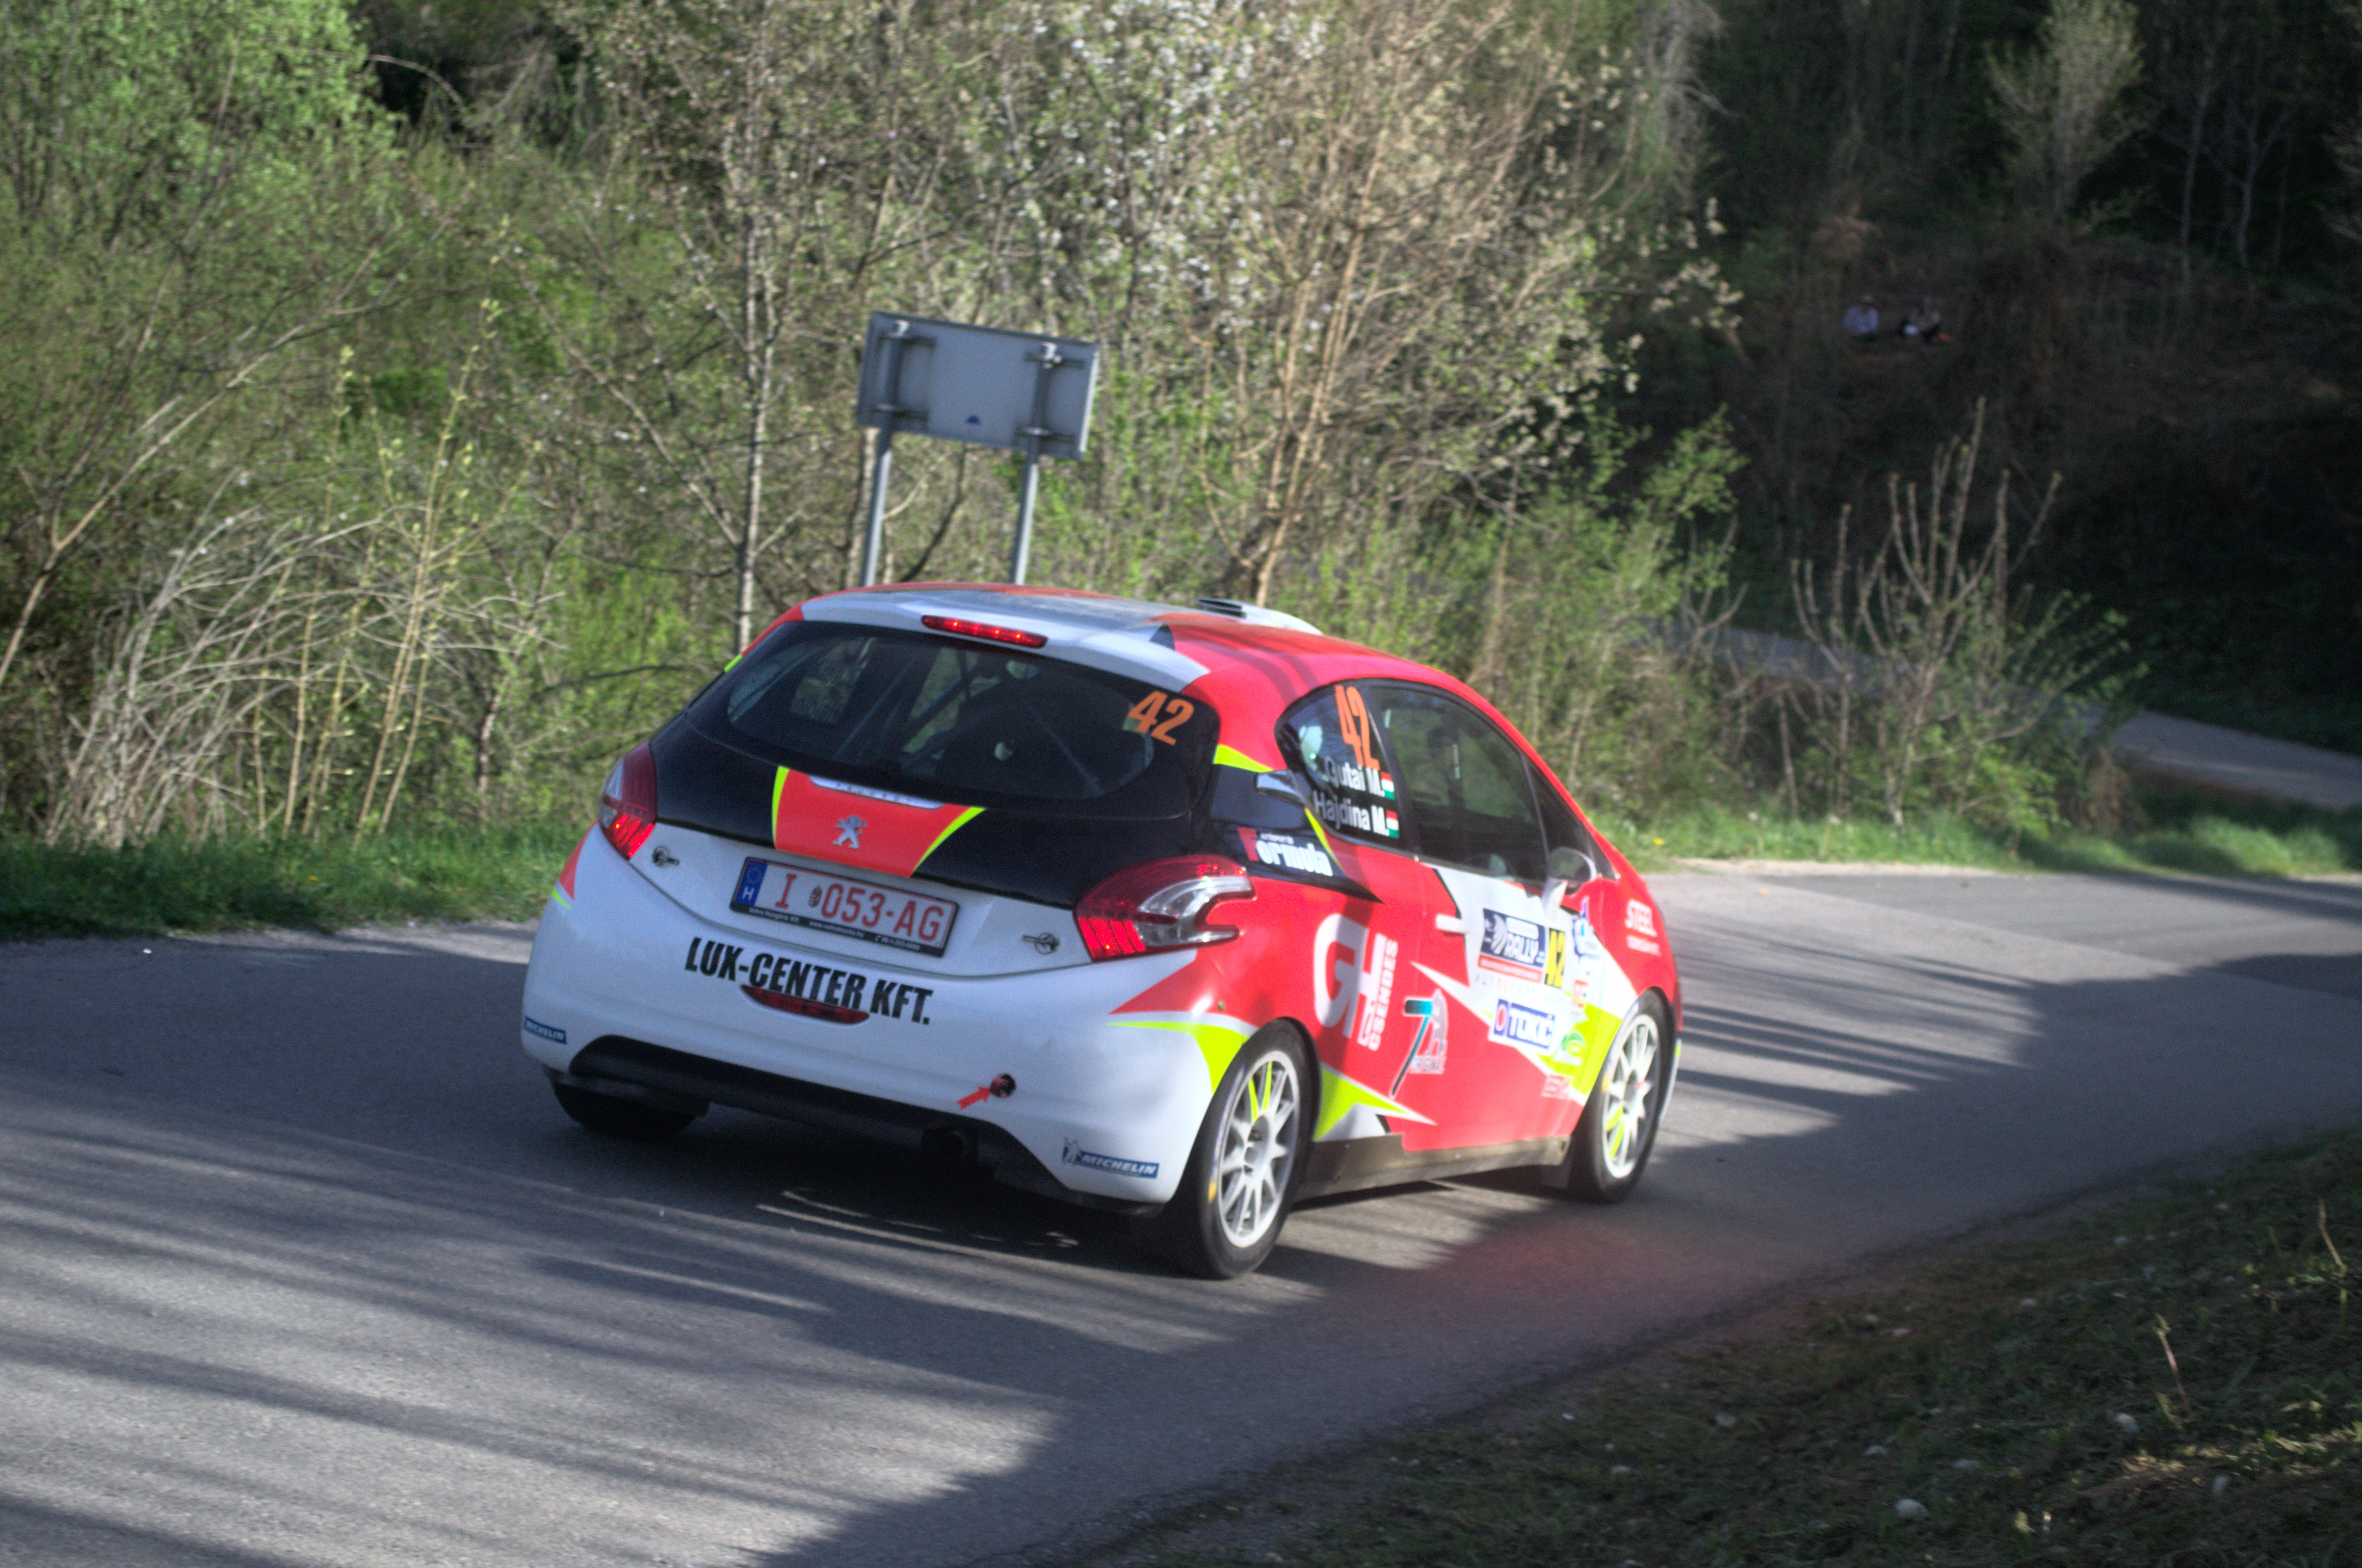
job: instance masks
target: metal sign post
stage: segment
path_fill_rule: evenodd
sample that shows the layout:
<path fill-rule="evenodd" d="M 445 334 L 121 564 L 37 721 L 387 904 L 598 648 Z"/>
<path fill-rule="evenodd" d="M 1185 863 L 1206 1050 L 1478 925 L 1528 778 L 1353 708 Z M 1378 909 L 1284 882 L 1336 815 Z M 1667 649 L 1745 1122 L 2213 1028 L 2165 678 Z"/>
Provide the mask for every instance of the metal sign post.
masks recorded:
<path fill-rule="evenodd" d="M 1021 452 L 1025 458 L 1010 580 L 1024 582 L 1042 458 L 1079 458 L 1086 447 L 1098 361 L 1097 344 L 877 312 L 871 318 L 865 340 L 856 410 L 856 424 L 877 430 L 861 572 L 864 587 L 877 581 L 893 435 L 898 430 Z"/>

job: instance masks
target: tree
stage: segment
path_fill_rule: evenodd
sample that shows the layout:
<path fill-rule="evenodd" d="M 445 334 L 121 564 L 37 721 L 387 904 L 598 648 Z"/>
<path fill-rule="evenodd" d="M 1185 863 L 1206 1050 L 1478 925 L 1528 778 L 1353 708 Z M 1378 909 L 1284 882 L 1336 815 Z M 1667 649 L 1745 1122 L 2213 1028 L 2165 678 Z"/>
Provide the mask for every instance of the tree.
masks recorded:
<path fill-rule="evenodd" d="M 2127 94 L 2140 77 L 2141 55 L 2134 8 L 2128 0 L 2055 0 L 2032 50 L 1989 58 L 1988 72 L 2003 128 L 2010 140 L 2020 174 L 2037 191 L 2050 221 L 2069 225 L 2080 188 L 2099 164 L 2139 129 L 2142 120 L 2126 104 Z"/>
<path fill-rule="evenodd" d="M 7 632 L 0 646 L 1 695 L 68 560 L 95 535 L 152 508 L 160 462 L 218 419 L 292 348 L 384 298 L 383 247 L 403 217 L 390 208 L 381 158 L 391 146 L 385 124 L 359 94 L 360 60 L 347 17 L 334 0 L 109 0 L 72 7 L 14 0 L 0 16 L 0 227 L 17 304 L 0 336 L 0 512 L 9 547 Z"/>

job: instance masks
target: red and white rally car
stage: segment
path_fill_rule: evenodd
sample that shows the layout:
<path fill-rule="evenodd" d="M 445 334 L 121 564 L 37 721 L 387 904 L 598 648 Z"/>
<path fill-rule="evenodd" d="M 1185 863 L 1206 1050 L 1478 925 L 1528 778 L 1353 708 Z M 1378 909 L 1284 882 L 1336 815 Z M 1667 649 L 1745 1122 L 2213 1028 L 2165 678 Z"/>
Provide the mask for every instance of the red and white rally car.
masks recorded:
<path fill-rule="evenodd" d="M 1308 1195 L 1523 1165 L 1577 1197 L 1615 1202 L 1639 1179 L 1674 1078 L 1681 1000 L 1662 921 L 1644 884 L 1497 712 L 1450 675 L 1327 635 L 1281 613 L 1212 599 L 1191 610 L 1082 592 L 971 585 L 906 585 L 824 595 L 787 613 L 610 777 L 592 831 L 561 870 L 532 952 L 521 1036 L 576 1121 L 622 1137 L 669 1137 L 714 1102 L 974 1155 L 1015 1186 L 1131 1214 L 1142 1241 L 1177 1267 L 1216 1277 L 1246 1274 L 1269 1253 L 1291 1203 Z"/>

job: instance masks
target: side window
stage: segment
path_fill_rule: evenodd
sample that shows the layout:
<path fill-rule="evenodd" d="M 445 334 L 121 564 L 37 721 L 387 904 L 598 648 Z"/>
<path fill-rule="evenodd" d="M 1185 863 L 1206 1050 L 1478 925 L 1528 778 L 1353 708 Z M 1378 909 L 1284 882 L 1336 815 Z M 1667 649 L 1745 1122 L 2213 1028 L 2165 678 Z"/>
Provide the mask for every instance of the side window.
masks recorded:
<path fill-rule="evenodd" d="M 1282 719 L 1282 734 L 1310 789 L 1316 814 L 1328 831 L 1391 848 L 1403 848 L 1403 827 L 1391 769 L 1361 690 L 1350 685 L 1330 688 L 1297 704 Z"/>
<path fill-rule="evenodd" d="M 1419 853 L 1431 858 L 1489 875 L 1539 885 L 1544 878 L 1546 851 L 1524 756 L 1511 742 L 1481 715 L 1443 693 L 1415 687 L 1385 685 L 1368 688 L 1368 702 L 1398 765 L 1400 783 L 1418 825 Z"/>
<path fill-rule="evenodd" d="M 1602 876 L 1612 875 L 1605 856 L 1576 813 L 1567 806 L 1550 778 L 1529 765 L 1529 774 L 1540 812 L 1547 850 L 1572 847 L 1587 856 Z"/>

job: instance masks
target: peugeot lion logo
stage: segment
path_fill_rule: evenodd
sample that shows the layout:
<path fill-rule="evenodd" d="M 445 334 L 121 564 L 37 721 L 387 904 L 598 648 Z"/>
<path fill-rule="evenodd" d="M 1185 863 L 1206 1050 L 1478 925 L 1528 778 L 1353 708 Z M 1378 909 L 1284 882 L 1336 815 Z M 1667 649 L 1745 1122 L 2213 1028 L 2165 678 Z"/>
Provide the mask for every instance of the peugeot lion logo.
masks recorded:
<path fill-rule="evenodd" d="M 840 820 L 836 825 L 837 833 L 833 847 L 844 847 L 861 848 L 860 836 L 866 825 L 865 819 L 858 816 L 849 816 Z"/>

